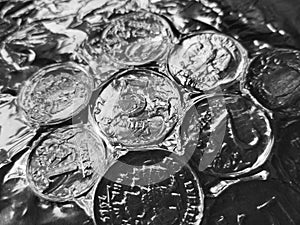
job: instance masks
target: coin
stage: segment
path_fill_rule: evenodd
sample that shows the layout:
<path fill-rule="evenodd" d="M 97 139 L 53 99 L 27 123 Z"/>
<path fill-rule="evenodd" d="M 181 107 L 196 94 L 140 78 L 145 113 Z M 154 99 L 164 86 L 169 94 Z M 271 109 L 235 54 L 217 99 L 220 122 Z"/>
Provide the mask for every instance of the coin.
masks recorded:
<path fill-rule="evenodd" d="M 195 225 L 199 225 L 202 217 L 204 200 L 202 190 L 196 177 L 190 167 L 166 151 L 156 150 L 136 152 L 130 152 L 126 155 L 121 157 L 106 173 L 99 183 L 95 190 L 94 205 L 94 218 L 97 225 L 106 224 L 104 225 L 127 224 L 153 224 L 184 225 L 188 224 Z"/>
<path fill-rule="evenodd" d="M 107 84 L 100 93 L 92 110 L 91 108 L 92 117 L 96 123 L 96 127 L 110 139 L 111 143 L 116 144 L 121 144 L 125 146 L 142 146 L 156 143 L 162 140 L 174 126 L 177 122 L 181 107 L 181 98 L 179 90 L 173 82 L 162 74 L 149 70 L 130 70 L 119 73 L 114 80 Z"/>
<path fill-rule="evenodd" d="M 247 52 L 240 43 L 231 37 L 212 31 L 204 31 L 185 38 L 170 51 L 168 58 L 168 69 L 171 75 L 174 76 L 181 85 L 194 91 L 207 91 L 215 88 L 221 85 L 229 84 L 241 78 L 245 74 L 248 64 Z"/>
<path fill-rule="evenodd" d="M 37 195 L 51 201 L 68 201 L 84 193 L 89 190 L 100 176 L 103 175 L 107 165 L 106 150 L 101 140 L 86 126 L 79 124 L 57 129 L 49 134 L 39 139 L 30 153 L 27 165 L 27 175 L 30 186 Z"/>
<path fill-rule="evenodd" d="M 235 176 L 247 173 L 261 166 L 267 159 L 271 151 L 273 144 L 273 133 L 268 113 L 251 102 L 249 98 L 236 95 L 230 95 L 220 96 L 216 95 L 205 98 L 198 99 L 193 106 L 189 109 L 184 118 L 180 130 L 180 135 L 182 144 L 186 157 L 191 157 L 194 162 L 200 171 L 204 171 L 208 173 L 220 176 Z"/>
<path fill-rule="evenodd" d="M 43 125 L 56 124 L 65 121 L 78 113 L 87 105 L 90 98 L 93 85 L 93 80 L 85 70 L 73 63 L 65 63 L 61 64 L 56 64 L 42 68 L 28 80 L 24 84 L 21 90 L 19 100 L 19 104 L 29 122 L 36 124 Z"/>
<path fill-rule="evenodd" d="M 300 106 L 299 101 L 300 97 L 299 93 L 300 89 L 299 85 L 300 83 L 300 51 L 288 49 L 276 49 L 267 51 L 253 60 L 249 67 L 249 70 L 246 81 L 246 89 L 247 87 L 255 98 L 262 104 L 282 117 L 296 117 L 300 116 Z"/>
<path fill-rule="evenodd" d="M 173 37 L 172 31 L 168 23 L 160 16 L 146 11 L 141 11 L 137 12 L 134 12 L 120 16 L 113 20 L 104 31 L 102 35 L 102 39 L 95 39 L 91 41 L 92 45 L 101 45 L 108 56 L 115 62 L 127 65 L 142 65 L 156 60 L 167 53 Z"/>

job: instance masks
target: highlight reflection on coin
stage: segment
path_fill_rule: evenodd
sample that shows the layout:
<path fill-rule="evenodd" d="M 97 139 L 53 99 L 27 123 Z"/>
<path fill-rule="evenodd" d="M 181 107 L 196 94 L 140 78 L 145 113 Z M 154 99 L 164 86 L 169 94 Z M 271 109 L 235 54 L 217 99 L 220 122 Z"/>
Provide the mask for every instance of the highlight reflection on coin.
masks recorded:
<path fill-rule="evenodd" d="M 165 151 L 155 150 L 150 151 L 136 152 L 130 152 L 126 155 L 121 157 L 106 173 L 97 186 L 95 193 L 94 204 L 94 218 L 97 225 L 134 224 L 153 224 L 184 225 L 188 224 L 193 225 L 199 225 L 203 214 L 204 197 L 199 182 L 189 166 Z"/>
<path fill-rule="evenodd" d="M 192 158 L 201 171 L 205 170 L 206 172 L 222 176 L 234 176 L 247 173 L 261 166 L 267 159 L 271 151 L 273 143 L 273 134 L 268 116 L 265 111 L 259 108 L 246 97 L 234 95 L 227 95 L 225 96 L 216 96 L 200 99 L 190 108 L 185 117 L 181 126 L 180 135 L 182 139 L 182 145 L 187 155 Z"/>
<path fill-rule="evenodd" d="M 140 65 L 148 63 L 157 59 L 167 52 L 173 35 L 170 27 L 166 21 L 161 17 L 152 13 L 141 11 L 139 12 L 133 12 L 119 17 L 112 21 L 103 33 L 102 40 L 92 40 L 92 45 L 102 44 L 107 55 L 115 62 L 127 65 Z"/>
<path fill-rule="evenodd" d="M 106 158 L 106 150 L 103 144 L 102 140 L 98 139 L 86 126 L 79 124 L 57 129 L 39 140 L 32 150 L 28 159 L 27 172 L 27 176 L 31 187 L 36 194 L 51 201 L 67 201 L 84 193 L 93 185 L 100 175 L 103 175 L 107 165 Z"/>
<path fill-rule="evenodd" d="M 300 51 L 285 49 L 274 49 L 276 50 L 271 50 L 257 57 L 250 65 L 246 83 L 247 86 L 250 90 L 254 97 L 256 97 L 259 102 L 269 109 L 277 113 L 283 117 L 291 117 L 300 116 L 300 74 Z"/>
<path fill-rule="evenodd" d="M 32 123 L 43 125 L 55 124 L 67 120 L 82 110 L 87 105 L 91 95 L 91 91 L 93 87 L 93 80 L 82 68 L 73 63 L 65 63 L 63 64 L 57 64 L 42 68 L 32 78 L 25 82 L 24 86 L 22 87 L 19 99 L 19 104 L 25 113 L 27 119 Z"/>
<path fill-rule="evenodd" d="M 210 31 L 205 31 L 188 37 L 184 39 L 177 45 L 174 48 L 170 53 L 168 59 L 168 67 L 169 71 L 178 81 L 182 85 L 193 90 L 201 91 L 205 91 L 213 89 L 220 85 L 232 83 L 234 81 L 244 75 L 248 65 L 247 51 L 234 39 L 223 34 Z"/>
<path fill-rule="evenodd" d="M 122 144 L 126 146 L 135 146 L 146 145 L 155 143 L 165 137 L 169 131 L 173 128 L 177 121 L 181 106 L 181 97 L 179 91 L 174 83 L 162 74 L 149 70 L 130 70 L 122 73 L 118 74 L 116 78 L 105 87 L 97 98 L 94 109 L 92 109 L 92 115 L 101 131 L 114 143 Z"/>

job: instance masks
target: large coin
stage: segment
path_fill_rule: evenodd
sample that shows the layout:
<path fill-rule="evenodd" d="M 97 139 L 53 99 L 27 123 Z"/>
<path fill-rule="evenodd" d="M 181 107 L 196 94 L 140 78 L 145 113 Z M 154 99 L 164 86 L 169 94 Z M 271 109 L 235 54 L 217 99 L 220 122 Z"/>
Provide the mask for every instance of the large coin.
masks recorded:
<path fill-rule="evenodd" d="M 56 124 L 71 118 L 73 116 L 78 113 L 87 105 L 91 95 L 91 91 L 93 87 L 93 80 L 85 70 L 73 63 L 66 63 L 62 64 L 57 64 L 42 68 L 32 77 L 27 81 L 25 83 L 21 90 L 19 101 L 19 106 L 23 109 L 25 116 L 31 123 L 43 125 Z"/>
<path fill-rule="evenodd" d="M 171 156 L 166 151 L 152 150 L 141 152 L 130 152 L 126 155 L 120 158 L 106 173 L 96 188 L 94 202 L 94 218 L 97 225 L 137 224 L 142 225 L 152 224 L 161 225 L 199 225 L 202 217 L 204 200 L 202 191 L 197 179 L 189 166 L 183 163 L 175 157 Z"/>
<path fill-rule="evenodd" d="M 119 17 L 111 21 L 110 25 L 105 30 L 102 36 L 102 40 L 96 39 L 91 42 L 92 45 L 102 45 L 105 52 L 115 62 L 127 65 L 142 65 L 154 61 L 163 55 L 167 53 L 173 36 L 171 28 L 163 18 L 155 14 L 143 11 L 138 12 L 133 12 Z"/>
<path fill-rule="evenodd" d="M 276 50 L 271 50 L 257 57 L 250 65 L 249 72 L 247 76 L 247 80 L 246 85 L 261 104 L 277 113 L 283 117 L 287 117 L 300 116 L 300 51 L 285 49 L 274 49 Z"/>
<path fill-rule="evenodd" d="M 159 73 L 148 70 L 130 70 L 121 73 L 102 90 L 97 99 L 94 107 L 91 111 L 97 127 L 109 138 L 112 143 L 116 143 L 128 146 L 137 146 L 153 144 L 161 141 L 174 126 L 177 122 L 181 107 L 181 97 L 178 88 L 171 80 Z"/>
<path fill-rule="evenodd" d="M 102 140 L 98 139 L 88 128 L 80 124 L 57 129 L 39 140 L 33 148 L 28 160 L 27 171 L 28 180 L 33 191 L 40 197 L 53 201 L 64 201 L 71 200 L 87 191 L 96 181 L 100 175 L 103 175 L 107 165 L 106 150 L 103 144 Z"/>
<path fill-rule="evenodd" d="M 223 34 L 210 31 L 204 31 L 185 38 L 177 45 L 174 48 L 170 53 L 168 59 L 168 65 L 169 71 L 183 86 L 193 90 L 201 91 L 205 91 L 213 89 L 221 85 L 229 84 L 239 79 L 244 75 L 248 65 L 247 51 L 234 39 Z"/>
<path fill-rule="evenodd" d="M 218 96 L 217 95 L 197 100 L 194 106 L 191 107 L 184 118 L 180 131 L 180 136 L 182 140 L 182 146 L 187 157 L 191 157 L 196 164 L 200 171 L 204 171 L 221 176 L 235 176 L 249 172 L 261 166 L 267 159 L 271 151 L 273 144 L 273 134 L 268 115 L 265 111 L 258 107 L 246 97 L 234 95 Z"/>

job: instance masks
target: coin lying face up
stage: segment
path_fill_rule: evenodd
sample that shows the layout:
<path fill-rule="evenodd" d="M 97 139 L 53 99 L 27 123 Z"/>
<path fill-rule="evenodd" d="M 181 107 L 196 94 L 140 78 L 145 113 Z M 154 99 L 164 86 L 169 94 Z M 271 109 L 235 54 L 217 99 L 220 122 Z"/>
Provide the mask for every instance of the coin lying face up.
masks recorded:
<path fill-rule="evenodd" d="M 93 120 L 96 122 L 96 127 L 109 138 L 112 143 L 117 143 L 126 146 L 137 146 L 153 144 L 163 139 L 174 126 L 176 124 L 181 107 L 181 97 L 178 88 L 171 80 L 159 73 L 149 70 L 128 70 L 117 75 L 116 79 L 112 81 L 102 90 L 97 99 L 94 107 L 91 111 Z"/>
<path fill-rule="evenodd" d="M 35 124 L 46 125 L 59 123 L 68 119 L 78 113 L 87 105 L 91 95 L 91 91 L 93 87 L 93 80 L 82 68 L 72 63 L 66 63 L 62 64 L 57 64 L 42 68 L 30 79 L 26 81 L 23 87 L 22 87 L 19 99 L 19 104 L 25 114 L 25 116 L 31 123 Z"/>
<path fill-rule="evenodd" d="M 101 175 L 103 175 L 106 168 L 106 150 L 101 140 L 91 132 L 88 128 L 83 125 L 74 125 L 57 129 L 39 140 L 35 145 L 30 154 L 27 167 L 27 175 L 30 186 L 37 195 L 51 201 L 66 201 L 71 200 L 89 190 L 99 177 Z"/>
<path fill-rule="evenodd" d="M 127 65 L 142 65 L 156 60 L 168 51 L 173 35 L 170 27 L 166 21 L 161 17 L 152 13 L 141 11 L 139 12 L 133 12 L 119 17 L 112 21 L 105 30 L 99 43 L 103 45 L 104 50 L 109 57 L 115 62 Z M 97 40 L 92 40 L 92 44 L 98 42 Z"/>
<path fill-rule="evenodd" d="M 106 173 L 97 186 L 94 199 L 94 218 L 97 225 L 134 224 L 145 225 L 150 224 L 173 225 L 199 225 L 203 214 L 203 208 L 204 202 L 202 190 L 196 177 L 189 166 L 167 152 L 158 150 L 150 150 L 152 151 L 134 152 L 130 152 L 126 155 L 121 157 Z"/>
<path fill-rule="evenodd" d="M 300 116 L 300 65 L 300 51 L 285 49 L 274 49 L 276 50 L 271 50 L 257 57 L 250 65 L 246 83 L 246 87 L 249 88 L 253 96 L 256 97 L 259 102 L 269 109 L 277 113 L 283 117 L 291 117 Z"/>
<path fill-rule="evenodd" d="M 177 45 L 174 48 L 170 53 L 168 59 L 168 67 L 169 71 L 178 81 L 183 86 L 193 90 L 202 91 L 210 90 L 224 84 L 229 84 L 244 75 L 248 65 L 248 61 L 247 52 L 239 42 L 232 38 L 223 34 L 210 31 L 205 31 L 188 37 L 184 39 Z"/>
<path fill-rule="evenodd" d="M 268 114 L 245 97 L 234 95 L 227 95 L 225 96 L 214 96 L 197 100 L 194 106 L 191 107 L 184 118 L 180 131 L 180 136 L 182 139 L 182 145 L 185 151 L 186 157 L 191 157 L 198 167 L 200 171 L 203 171 L 220 176 L 235 176 L 247 173 L 261 166 L 267 159 L 271 151 L 273 143 L 273 134 Z"/>

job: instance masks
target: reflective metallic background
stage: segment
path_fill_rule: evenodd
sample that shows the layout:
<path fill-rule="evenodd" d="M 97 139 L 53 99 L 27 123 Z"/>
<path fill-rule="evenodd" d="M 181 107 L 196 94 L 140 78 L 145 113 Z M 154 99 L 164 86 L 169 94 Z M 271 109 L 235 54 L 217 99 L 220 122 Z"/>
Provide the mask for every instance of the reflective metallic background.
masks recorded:
<path fill-rule="evenodd" d="M 300 126 L 299 121 L 300 101 L 300 2 L 296 0 L 215 0 L 189 1 L 147 0 L 0 0 L 0 225 L 90 225 L 94 224 L 209 225 L 300 225 Z"/>

